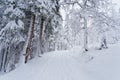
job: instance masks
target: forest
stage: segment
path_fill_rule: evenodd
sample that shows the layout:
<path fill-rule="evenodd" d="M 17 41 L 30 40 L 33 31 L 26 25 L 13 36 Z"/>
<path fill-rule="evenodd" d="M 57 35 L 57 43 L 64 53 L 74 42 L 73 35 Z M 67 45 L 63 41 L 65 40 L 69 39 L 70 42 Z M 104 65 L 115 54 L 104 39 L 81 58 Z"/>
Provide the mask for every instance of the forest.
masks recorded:
<path fill-rule="evenodd" d="M 21 60 L 26 64 L 30 62 L 34 59 L 39 57 L 40 58 L 45 54 L 49 52 L 59 51 L 66 50 L 70 50 L 75 47 L 79 46 L 81 49 L 81 53 L 85 54 L 91 50 L 105 50 L 109 49 L 110 46 L 115 44 L 119 42 L 120 40 L 120 13 L 119 8 L 117 11 L 115 7 L 116 4 L 111 0 L 0 0 L 0 72 L 4 73 L 12 71 L 15 69 L 17 69 L 18 65 L 21 61 Z"/>

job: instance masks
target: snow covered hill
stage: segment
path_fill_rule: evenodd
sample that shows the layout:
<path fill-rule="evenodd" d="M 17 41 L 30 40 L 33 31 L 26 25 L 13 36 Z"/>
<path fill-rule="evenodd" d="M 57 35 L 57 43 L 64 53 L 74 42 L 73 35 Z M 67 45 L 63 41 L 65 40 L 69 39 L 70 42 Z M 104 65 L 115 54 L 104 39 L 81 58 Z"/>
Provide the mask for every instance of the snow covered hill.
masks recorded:
<path fill-rule="evenodd" d="M 60 51 L 52 52 L 44 54 L 41 58 L 37 58 L 33 60 L 31 60 L 28 64 L 24 64 L 19 67 L 15 70 L 9 73 L 0 76 L 0 80 L 120 80 L 120 44 L 113 46 L 108 49 L 102 50 L 98 50 L 94 51 L 94 50 L 88 52 L 84 54 L 81 54 L 79 48 L 76 48 L 69 51 Z"/>

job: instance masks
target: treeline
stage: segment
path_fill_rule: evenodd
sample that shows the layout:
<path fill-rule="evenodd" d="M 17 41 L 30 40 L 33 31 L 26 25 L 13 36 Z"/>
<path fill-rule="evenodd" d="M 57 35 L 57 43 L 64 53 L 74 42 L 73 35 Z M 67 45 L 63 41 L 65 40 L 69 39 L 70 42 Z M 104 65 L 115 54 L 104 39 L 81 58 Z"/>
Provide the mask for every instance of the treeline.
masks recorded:
<path fill-rule="evenodd" d="M 62 20 L 59 9 L 60 9 L 59 0 L 0 0 L 0 21 L 1 19 L 0 26 L 0 71 L 2 71 L 7 72 L 12 70 L 16 68 L 15 67 L 16 63 L 18 63 L 21 57 L 21 53 L 23 53 L 25 57 L 25 63 L 27 63 L 28 59 L 31 59 L 35 57 L 35 55 L 39 55 L 45 52 L 51 51 L 55 49 L 55 42 L 56 36 L 58 32 L 57 30 L 59 29 L 61 20 Z"/>

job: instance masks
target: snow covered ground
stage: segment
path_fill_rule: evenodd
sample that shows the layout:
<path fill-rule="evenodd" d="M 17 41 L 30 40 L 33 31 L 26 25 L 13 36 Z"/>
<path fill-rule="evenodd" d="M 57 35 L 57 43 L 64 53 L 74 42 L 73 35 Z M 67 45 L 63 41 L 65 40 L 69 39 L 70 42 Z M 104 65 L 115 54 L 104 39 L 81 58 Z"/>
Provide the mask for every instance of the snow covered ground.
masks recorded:
<path fill-rule="evenodd" d="M 4 75 L 2 75 L 0 76 L 0 80 L 120 80 L 120 44 L 116 44 L 118 45 L 113 46 L 108 49 L 102 50 L 92 50 L 84 54 L 81 54 L 80 49 L 81 48 L 75 48 L 71 50 L 67 51 L 57 51 L 44 54 L 41 58 L 37 58 L 28 62 L 27 64 L 24 64 L 19 67 L 13 71 Z"/>

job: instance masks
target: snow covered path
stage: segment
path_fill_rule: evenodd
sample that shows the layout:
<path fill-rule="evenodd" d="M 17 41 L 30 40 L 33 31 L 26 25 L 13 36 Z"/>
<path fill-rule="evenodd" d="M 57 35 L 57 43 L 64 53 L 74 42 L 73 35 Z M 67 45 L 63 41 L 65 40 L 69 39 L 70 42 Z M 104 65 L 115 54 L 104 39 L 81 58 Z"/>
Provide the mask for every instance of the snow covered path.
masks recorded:
<path fill-rule="evenodd" d="M 0 80 L 20 80 L 18 79 L 23 80 L 90 80 L 86 78 L 89 78 L 85 76 L 83 76 L 83 70 L 82 72 L 83 68 L 85 70 L 82 65 L 81 65 L 79 61 L 78 62 L 76 57 L 75 59 L 75 56 L 70 55 L 69 52 L 65 51 L 59 51 L 61 52 L 57 52 L 46 54 L 41 58 L 38 58 L 33 60 L 29 63 L 18 68 L 14 71 L 9 74 L 10 73 L 6 74 L 11 77 L 10 78 L 8 77 L 2 77 L 7 75 L 2 75 L 4 76 L 0 77 Z M 17 71 L 17 76 L 16 74 Z M 12 75 L 13 74 L 15 75 Z"/>
<path fill-rule="evenodd" d="M 120 44 L 115 46 L 108 48 L 110 49 L 100 50 L 93 50 L 86 53 L 88 55 L 84 55 L 80 54 L 80 53 L 79 49 L 72 50 L 68 51 L 62 51 L 52 52 L 44 54 L 41 58 L 36 58 L 30 61 L 26 64 L 23 64 L 19 67 L 13 71 L 7 74 L 3 75 L 0 76 L 0 80 L 120 80 Z M 89 61 L 90 60 L 90 56 L 91 54 L 94 58 L 93 60 Z"/>
<path fill-rule="evenodd" d="M 83 79 L 85 80 L 86 77 L 82 76 L 81 74 L 83 74 L 83 72 L 81 73 L 80 69 L 78 68 L 81 68 L 80 62 L 79 62 L 74 58 L 71 56 L 69 56 L 64 53 L 56 53 L 58 54 L 54 53 L 56 54 L 51 54 L 48 60 L 42 70 L 40 74 L 41 78 L 40 76 L 40 80 L 82 80 L 80 79 L 84 80 Z M 45 77 L 48 76 L 50 77 Z"/>

